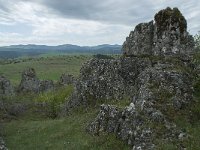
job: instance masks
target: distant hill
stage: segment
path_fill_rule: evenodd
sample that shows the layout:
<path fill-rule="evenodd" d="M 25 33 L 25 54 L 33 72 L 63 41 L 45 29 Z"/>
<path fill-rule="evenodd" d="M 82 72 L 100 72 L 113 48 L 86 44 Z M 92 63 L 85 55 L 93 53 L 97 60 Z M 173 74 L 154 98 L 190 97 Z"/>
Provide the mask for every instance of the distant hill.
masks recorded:
<path fill-rule="evenodd" d="M 15 45 L 0 47 L 0 58 L 14 58 L 24 56 L 33 56 L 48 53 L 70 53 L 68 54 L 76 53 L 85 54 L 83 53 L 96 54 L 120 54 L 121 52 L 121 45 L 112 45 L 106 44 L 94 46 L 81 46 L 69 44 L 55 46 L 39 45 L 30 44 L 26 45 Z"/>

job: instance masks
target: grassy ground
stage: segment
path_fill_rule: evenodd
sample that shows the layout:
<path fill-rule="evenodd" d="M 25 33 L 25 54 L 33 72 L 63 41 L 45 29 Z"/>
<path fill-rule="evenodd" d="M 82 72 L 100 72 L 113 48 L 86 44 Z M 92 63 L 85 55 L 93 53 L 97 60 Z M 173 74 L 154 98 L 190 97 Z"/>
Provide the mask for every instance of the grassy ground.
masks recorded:
<path fill-rule="evenodd" d="M 25 68 L 32 67 L 35 69 L 37 74 L 40 79 L 45 79 L 58 80 L 62 73 L 65 73 L 75 75 L 75 76 L 79 74 L 79 72 L 81 65 L 89 59 L 92 57 L 89 55 L 79 55 L 81 56 L 75 55 L 62 55 L 64 56 L 59 56 L 45 57 L 35 58 L 29 59 L 15 63 L 0 65 L 0 74 L 2 74 L 6 76 L 14 85 L 18 85 L 20 81 L 22 72 Z"/>
<path fill-rule="evenodd" d="M 21 95 L 17 95 L 14 100 L 18 103 L 20 102 L 29 104 L 29 110 L 22 114 L 16 117 L 15 120 L 8 121 L 3 123 L 3 131 L 4 139 L 9 150 L 46 150 L 44 149 L 52 150 L 60 150 L 64 149 L 71 150 L 120 150 L 127 150 L 131 148 L 127 144 L 120 140 L 116 138 L 114 134 L 103 133 L 98 136 L 92 136 L 86 132 L 86 127 L 90 122 L 94 120 L 99 110 L 99 104 L 90 107 L 86 109 L 82 107 L 80 107 L 75 110 L 68 116 L 60 118 L 57 117 L 57 113 L 59 112 L 60 105 L 64 103 L 65 98 L 69 97 L 73 90 L 73 87 L 70 85 L 66 87 L 63 87 L 58 90 L 37 95 L 29 95 L 21 97 Z M 128 102 L 127 100 L 123 102 L 113 100 L 113 104 L 121 106 L 125 106 Z M 49 104 L 44 107 L 38 107 L 34 105 L 33 106 L 34 102 L 39 102 Z M 12 98 L 8 101 L 13 103 Z"/>
<path fill-rule="evenodd" d="M 76 112 L 69 116 L 63 119 L 51 120 L 48 119 L 46 120 L 31 121 L 23 120 L 13 121 L 5 125 L 5 140 L 9 149 L 12 150 L 42 150 L 46 149 L 51 150 L 65 150 L 63 149 L 72 150 L 126 150 L 130 149 L 126 144 L 116 138 L 114 135 L 102 134 L 99 136 L 94 136 L 90 135 L 85 131 L 85 127 L 88 123 L 90 121 L 94 118 L 96 110 L 92 110 L 87 112 Z"/>

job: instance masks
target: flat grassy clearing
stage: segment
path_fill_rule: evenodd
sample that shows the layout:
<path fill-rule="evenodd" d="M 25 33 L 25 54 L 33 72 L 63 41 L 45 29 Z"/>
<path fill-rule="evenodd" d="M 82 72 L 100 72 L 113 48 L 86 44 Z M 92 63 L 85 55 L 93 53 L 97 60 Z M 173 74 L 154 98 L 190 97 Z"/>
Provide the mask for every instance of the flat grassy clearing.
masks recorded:
<path fill-rule="evenodd" d="M 85 131 L 85 128 L 90 121 L 96 116 L 97 110 L 92 109 L 87 112 L 84 111 L 80 112 L 80 110 L 65 118 L 52 120 L 49 119 L 32 121 L 34 120 L 22 120 L 12 121 L 8 123 L 4 124 L 5 141 L 9 150 L 42 150 L 46 149 L 51 150 L 127 150 L 131 148 L 124 143 L 124 142 L 118 139 L 112 134 L 103 133 L 98 136 L 93 136 L 89 134 Z"/>
<path fill-rule="evenodd" d="M 23 70 L 29 67 L 31 67 L 35 69 L 38 77 L 41 79 L 48 79 L 52 80 L 57 81 L 63 72 L 64 73 L 71 74 L 76 76 L 79 75 L 80 67 L 81 69 L 82 64 L 88 60 L 93 56 L 89 55 L 64 55 L 62 56 L 40 57 L 39 58 L 25 59 L 16 63 L 6 64 L 0 65 L 0 74 L 4 75 L 10 80 L 12 84 L 17 85 L 18 85 L 21 79 L 21 74 Z"/>

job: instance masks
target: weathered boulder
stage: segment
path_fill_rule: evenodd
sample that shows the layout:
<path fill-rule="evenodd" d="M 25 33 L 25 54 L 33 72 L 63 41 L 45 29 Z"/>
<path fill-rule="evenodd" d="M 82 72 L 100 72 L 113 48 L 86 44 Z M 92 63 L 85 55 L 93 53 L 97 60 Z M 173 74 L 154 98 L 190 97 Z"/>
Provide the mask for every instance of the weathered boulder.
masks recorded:
<path fill-rule="evenodd" d="M 54 90 L 54 84 L 52 80 L 42 80 L 44 81 L 40 81 L 39 86 L 39 92 L 45 92 Z"/>
<path fill-rule="evenodd" d="M 36 75 L 35 69 L 31 68 L 27 68 L 29 69 L 24 70 L 22 74 L 22 79 L 18 89 L 19 89 L 20 92 L 32 92 L 37 93 L 39 92 L 39 88 L 40 82 Z"/>
<path fill-rule="evenodd" d="M 14 94 L 14 89 L 11 84 L 10 81 L 3 76 L 0 76 L 0 96 L 10 96 Z"/>
<path fill-rule="evenodd" d="M 75 77 L 73 75 L 65 74 L 66 73 L 62 74 L 60 78 L 58 83 L 61 85 L 66 86 L 72 84 L 76 83 L 75 82 Z"/>
<path fill-rule="evenodd" d="M 189 105 L 192 101 L 193 97 L 192 74 L 190 74 L 190 72 L 184 70 L 184 68 L 180 68 L 180 66 L 172 64 L 165 64 L 167 63 L 162 64 L 158 63 L 154 67 L 148 68 L 141 72 L 138 77 L 136 81 L 136 87 L 137 89 L 132 101 L 134 102 L 134 104 L 142 109 L 150 107 L 150 108 L 155 105 L 161 105 L 160 109 L 164 109 L 161 111 L 169 112 L 169 109 L 174 109 L 176 110 L 184 108 L 184 107 Z M 189 69 L 189 67 L 186 68 Z"/>
<path fill-rule="evenodd" d="M 181 13 L 177 8 L 170 9 L 169 7 L 160 11 L 155 15 L 155 20 L 154 18 L 155 23 L 152 21 L 148 23 L 142 23 L 136 26 L 134 31 L 131 31 L 130 35 L 127 38 L 123 45 L 123 52 L 125 56 L 134 56 L 144 55 L 167 56 L 178 56 L 184 58 L 182 59 L 186 59 L 185 56 L 189 57 L 193 52 L 194 44 L 194 40 L 192 36 L 187 32 L 187 23 L 184 17 Z"/>
<path fill-rule="evenodd" d="M 132 103 L 123 110 L 111 105 L 101 105 L 101 108 L 99 113 L 95 119 L 86 129 L 87 131 L 96 135 L 102 134 L 100 133 L 104 131 L 110 133 L 114 132 L 120 138 L 125 141 L 130 145 L 134 145 L 135 148 L 148 149 L 155 149 L 155 145 L 152 142 L 153 138 L 151 137 L 155 136 L 153 130 L 149 127 L 148 126 L 145 120 L 148 119 L 143 117 L 136 109 L 133 103 Z"/>
<path fill-rule="evenodd" d="M 52 80 L 44 80 L 40 81 L 36 75 L 35 69 L 31 68 L 27 68 L 29 69 L 24 70 L 22 74 L 22 79 L 20 84 L 18 88 L 19 92 L 31 92 L 36 93 L 49 91 L 54 89 L 54 84 Z"/>

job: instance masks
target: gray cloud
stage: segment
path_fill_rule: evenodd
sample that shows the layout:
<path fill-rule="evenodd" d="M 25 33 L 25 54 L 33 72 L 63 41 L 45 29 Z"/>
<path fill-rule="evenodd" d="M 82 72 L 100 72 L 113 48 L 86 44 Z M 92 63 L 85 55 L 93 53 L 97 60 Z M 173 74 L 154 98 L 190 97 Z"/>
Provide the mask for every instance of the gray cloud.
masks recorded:
<path fill-rule="evenodd" d="M 153 19 L 153 16 L 158 10 L 166 8 L 167 6 L 174 7 L 178 7 L 189 20 L 190 18 L 190 14 L 194 12 L 198 14 L 196 17 L 200 15 L 200 4 L 199 0 L 175 0 L 177 1 L 171 0 L 152 0 L 154 1 L 148 0 L 93 0 L 50 0 L 52 1 L 46 0 L 37 0 L 37 2 L 41 3 L 46 6 L 55 10 L 58 14 L 70 18 L 90 20 L 104 21 L 110 23 L 125 24 L 129 26 L 140 22 L 147 21 Z M 198 18 L 194 18 L 191 20 L 198 20 Z"/>
<path fill-rule="evenodd" d="M 41 40 L 49 36 L 56 37 L 55 41 L 60 42 L 58 40 L 69 43 L 79 41 L 78 43 L 82 45 L 90 45 L 107 42 L 112 43 L 117 43 L 121 44 L 130 31 L 134 29 L 134 26 L 142 22 L 147 22 L 153 20 L 155 14 L 161 9 L 168 7 L 178 7 L 188 21 L 188 31 L 193 34 L 200 30 L 200 22 L 199 18 L 200 14 L 200 0 L 138 0 L 67 0 L 4 0 L 0 0 L 0 33 L 10 33 L 11 31 L 6 30 L 7 28 L 1 28 L 1 25 L 7 26 L 5 25 L 11 26 L 17 30 L 19 26 L 22 26 L 19 32 L 21 38 L 33 39 L 37 39 L 39 35 Z M 22 29 L 29 30 L 32 37 L 26 37 Z M 9 37 L 11 39 L 13 34 L 9 34 L 11 35 L 5 40 L 9 41 Z M 63 41 L 63 39 L 68 39 L 68 41 Z"/>
<path fill-rule="evenodd" d="M 137 21 L 145 19 L 150 18 L 149 14 L 150 15 L 154 13 L 153 8 L 154 10 L 154 8 L 153 4 L 148 2 L 145 0 L 140 0 L 140 3 L 136 0 L 97 0 L 65 0 L 53 1 L 45 0 L 40 0 L 39 2 L 48 7 L 54 9 L 57 14 L 62 15 L 69 18 L 74 18 L 79 19 L 90 20 L 101 21 L 109 23 L 125 24 L 128 25 L 135 23 Z"/>
<path fill-rule="evenodd" d="M 190 22 L 200 23 L 199 19 L 197 18 L 200 14 L 200 0 L 175 0 L 177 1 L 171 0 L 152 0 L 154 1 L 148 0 L 108 0 L 10 0 L 9 2 L 5 2 L 5 0 L 0 0 L 0 10 L 2 9 L 9 12 L 8 8 L 12 1 L 14 3 L 22 1 L 25 2 L 32 2 L 41 4 L 52 10 L 56 14 L 68 18 L 87 20 L 92 20 L 109 23 L 114 24 L 122 24 L 130 26 L 134 25 L 141 22 L 148 21 L 152 20 L 155 13 L 161 9 L 168 7 L 166 6 L 174 7 L 178 7 L 183 13 Z M 196 13 L 195 17 L 190 15 L 195 12 Z"/>

